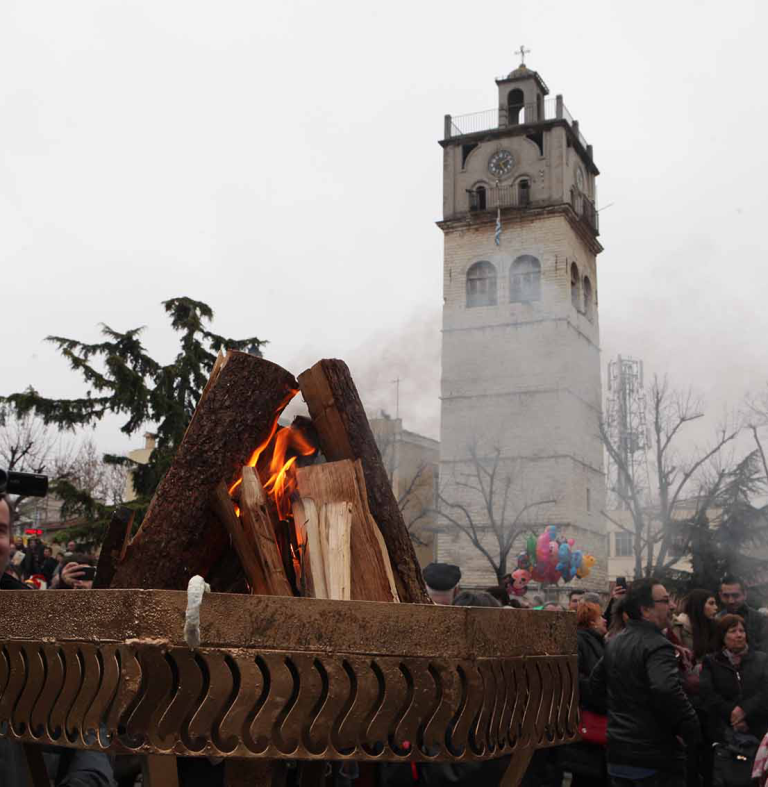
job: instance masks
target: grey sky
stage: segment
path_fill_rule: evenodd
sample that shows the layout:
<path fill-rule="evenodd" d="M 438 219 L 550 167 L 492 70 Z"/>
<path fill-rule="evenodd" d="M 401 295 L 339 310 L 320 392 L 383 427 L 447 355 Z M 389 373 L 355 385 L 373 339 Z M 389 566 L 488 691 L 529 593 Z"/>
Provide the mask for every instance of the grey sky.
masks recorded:
<path fill-rule="evenodd" d="M 442 116 L 490 109 L 496 102 L 494 78 L 515 68 L 520 43 L 532 49 L 527 61 L 563 99 L 596 153 L 599 205 L 614 204 L 602 214 L 598 290 L 604 362 L 617 351 L 645 358 L 646 366 L 699 389 L 717 409 L 768 379 L 766 180 L 765 3 L 753 2 L 461 2 L 161 2 L 33 0 L 0 5 L 0 257 L 5 284 L 3 394 L 32 384 L 48 395 L 78 395 L 84 388 L 42 338 L 51 333 L 93 340 L 101 320 L 120 330 L 146 323 L 149 348 L 166 359 L 175 348 L 159 302 L 180 294 L 204 300 L 216 310 L 218 332 L 269 338 L 267 356 L 297 373 L 321 356 L 347 359 L 370 406 L 394 410 L 394 377 L 402 377 L 401 410 L 407 427 L 437 436 L 442 249 L 440 230 Z M 107 423 L 98 436 L 105 449 L 125 450 L 132 444 Z"/>

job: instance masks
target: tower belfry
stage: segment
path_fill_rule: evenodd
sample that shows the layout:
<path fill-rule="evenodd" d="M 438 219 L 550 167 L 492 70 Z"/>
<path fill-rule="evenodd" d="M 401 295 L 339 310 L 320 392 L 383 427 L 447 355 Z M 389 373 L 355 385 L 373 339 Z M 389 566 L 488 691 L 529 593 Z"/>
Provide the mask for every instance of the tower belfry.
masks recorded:
<path fill-rule="evenodd" d="M 491 530 L 499 527 L 503 495 L 499 491 L 491 517 L 487 494 L 476 493 L 478 465 L 494 472 L 498 490 L 508 488 L 505 516 L 508 529 L 541 531 L 544 525 L 556 524 L 584 551 L 592 552 L 599 561 L 583 585 L 603 585 L 606 570 L 603 453 L 598 427 L 601 405 L 597 274 L 596 257 L 602 250 L 595 204 L 597 171 L 592 150 L 559 95 L 551 99 L 543 77 L 523 64 L 497 81 L 498 103 L 494 109 L 470 115 L 445 117 L 443 187 L 444 279 L 440 484 L 442 503 L 463 507 L 493 542 Z M 438 559 L 461 564 L 466 584 L 486 584 L 494 577 L 489 563 L 459 530 L 448 525 L 438 537 Z M 509 570 L 526 537 L 524 533 L 511 552 Z"/>

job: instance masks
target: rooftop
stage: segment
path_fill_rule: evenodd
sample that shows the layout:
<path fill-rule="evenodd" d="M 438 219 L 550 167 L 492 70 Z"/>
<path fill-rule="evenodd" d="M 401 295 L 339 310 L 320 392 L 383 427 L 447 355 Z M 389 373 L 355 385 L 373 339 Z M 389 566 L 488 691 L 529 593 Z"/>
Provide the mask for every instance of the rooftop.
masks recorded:
<path fill-rule="evenodd" d="M 445 139 L 450 139 L 500 129 L 551 121 L 564 120 L 573 131 L 586 152 L 589 146 L 576 121 L 575 121 L 560 97 L 544 99 L 539 104 L 531 103 L 522 106 L 516 119 L 509 123 L 508 110 L 504 107 L 495 107 L 489 110 L 456 116 L 446 115 L 445 128 Z"/>

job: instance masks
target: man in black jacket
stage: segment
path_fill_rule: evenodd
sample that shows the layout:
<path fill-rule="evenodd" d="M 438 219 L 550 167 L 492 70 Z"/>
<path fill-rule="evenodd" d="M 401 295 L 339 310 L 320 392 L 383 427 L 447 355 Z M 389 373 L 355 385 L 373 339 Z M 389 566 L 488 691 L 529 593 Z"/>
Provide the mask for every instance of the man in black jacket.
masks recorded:
<path fill-rule="evenodd" d="M 747 635 L 747 642 L 750 649 L 768 652 L 768 619 L 755 609 L 747 605 L 747 592 L 743 580 L 735 576 L 727 575 L 722 578 L 719 595 L 724 608 L 717 616 L 719 618 L 726 614 L 738 614 L 744 619 L 744 625 Z"/>
<path fill-rule="evenodd" d="M 604 699 L 608 710 L 608 735 L 607 758 L 611 784 L 618 787 L 685 787 L 686 746 L 696 745 L 702 734 L 695 711 L 683 690 L 674 648 L 661 632 L 668 624 L 670 598 L 664 586 L 654 580 L 638 580 L 627 592 L 624 610 L 630 618 L 625 631 L 609 640 L 603 657 L 591 674 L 590 685 L 594 697 Z"/>

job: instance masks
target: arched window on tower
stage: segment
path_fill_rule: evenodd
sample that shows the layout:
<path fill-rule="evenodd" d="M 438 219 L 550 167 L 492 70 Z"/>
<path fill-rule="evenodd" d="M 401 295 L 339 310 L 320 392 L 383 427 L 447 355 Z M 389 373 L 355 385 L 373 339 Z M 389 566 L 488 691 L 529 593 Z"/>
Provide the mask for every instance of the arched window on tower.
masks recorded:
<path fill-rule="evenodd" d="M 479 211 L 485 211 L 487 208 L 487 188 L 483 185 L 478 185 L 476 188 L 467 190 L 469 201 L 469 208 L 470 212 Z"/>
<path fill-rule="evenodd" d="M 516 125 L 520 123 L 520 114 L 524 107 L 524 95 L 522 90 L 518 89 L 514 89 L 507 95 L 507 121 L 508 125 Z"/>
<path fill-rule="evenodd" d="M 497 274 L 495 266 L 487 261 L 481 261 L 473 264 L 467 272 L 466 287 L 466 302 L 467 308 L 492 305 L 497 305 Z"/>
<path fill-rule="evenodd" d="M 524 255 L 517 258 L 510 268 L 510 303 L 520 303 L 541 300 L 541 267 L 538 259 L 529 255 Z"/>
<path fill-rule="evenodd" d="M 592 320 L 593 312 L 593 299 L 592 286 L 589 277 L 585 276 L 583 279 L 583 288 L 584 312 L 588 319 Z"/>
<path fill-rule="evenodd" d="M 530 205 L 530 182 L 527 178 L 523 178 L 518 183 L 518 206 L 523 207 Z"/>
<path fill-rule="evenodd" d="M 579 272 L 576 264 L 572 262 L 570 270 L 570 280 L 571 300 L 574 307 L 579 310 L 580 306 L 579 287 Z"/>

